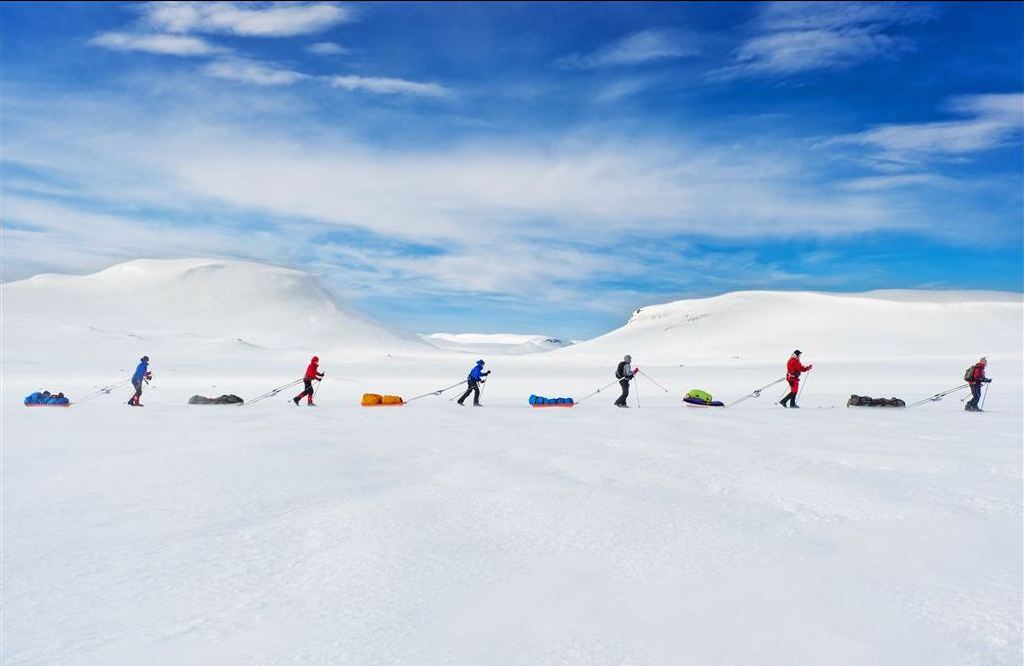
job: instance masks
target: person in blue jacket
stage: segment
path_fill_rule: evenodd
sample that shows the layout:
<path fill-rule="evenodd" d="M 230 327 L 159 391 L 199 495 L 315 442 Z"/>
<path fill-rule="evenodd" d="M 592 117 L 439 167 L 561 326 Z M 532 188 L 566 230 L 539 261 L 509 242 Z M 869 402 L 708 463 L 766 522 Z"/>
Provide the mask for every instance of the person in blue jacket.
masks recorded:
<path fill-rule="evenodd" d="M 142 406 L 139 401 L 142 394 L 142 386 L 143 380 L 148 380 L 152 378 L 152 373 L 148 370 L 149 356 L 143 356 L 132 377 L 131 381 L 135 389 L 135 394 L 129 399 L 128 404 L 131 406 Z"/>
<path fill-rule="evenodd" d="M 480 394 L 479 384 L 487 380 L 483 379 L 490 374 L 490 371 L 482 371 L 485 363 L 483 360 L 478 360 L 475 366 L 470 372 L 467 378 L 467 383 L 468 387 L 464 394 L 458 399 L 458 404 L 464 406 L 465 399 L 473 392 L 474 398 L 473 406 L 481 406 L 479 402 Z"/>

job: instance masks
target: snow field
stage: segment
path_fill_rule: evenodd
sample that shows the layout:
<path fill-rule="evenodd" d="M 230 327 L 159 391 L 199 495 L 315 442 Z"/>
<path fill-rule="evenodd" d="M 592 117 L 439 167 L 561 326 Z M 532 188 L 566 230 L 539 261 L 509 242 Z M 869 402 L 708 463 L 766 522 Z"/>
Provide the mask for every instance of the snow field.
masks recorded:
<path fill-rule="evenodd" d="M 672 396 L 641 383 L 641 409 L 615 410 L 612 389 L 571 410 L 530 410 L 527 389 L 606 385 L 610 370 L 555 362 L 546 357 L 494 358 L 483 409 L 458 408 L 444 394 L 394 409 L 361 409 L 356 401 L 363 390 L 396 390 L 407 396 L 455 383 L 441 371 L 464 372 L 465 359 L 390 359 L 391 363 L 341 366 L 322 356 L 327 375 L 315 409 L 293 407 L 285 394 L 247 407 L 188 407 L 183 402 L 204 383 L 248 397 L 268 386 L 264 377 L 189 377 L 165 358 L 141 409 L 126 408 L 115 395 L 63 411 L 4 408 L 5 664 L 214 663 L 678 663 L 680 658 L 696 663 L 1015 663 L 1021 659 L 1021 398 L 1009 392 L 1020 374 L 996 372 L 985 415 L 966 414 L 950 399 L 912 410 L 828 409 L 830 384 L 856 384 L 860 363 L 821 367 L 847 380 L 812 379 L 799 412 L 771 406 L 769 392 L 730 411 L 678 407 L 692 371 L 720 398 L 760 385 L 772 366 L 732 369 L 651 367 L 650 375 L 674 389 Z M 906 373 L 930 387 L 929 362 Z"/>
<path fill-rule="evenodd" d="M 3 286 L 0 415 L 3 610 L 0 661 L 4 664 L 679 664 L 789 663 L 1020 664 L 1022 657 L 1022 467 L 1024 403 L 1021 296 L 1007 294 L 891 292 L 854 295 L 747 293 L 642 308 L 626 326 L 596 339 L 542 354 L 526 336 L 452 337 L 442 350 L 349 312 L 301 273 L 236 261 L 134 261 L 91 276 L 43 276 Z M 963 413 L 964 391 L 914 409 L 845 408 L 850 393 L 915 401 L 959 385 L 965 368 L 984 353 L 990 358 L 986 414 Z M 727 403 L 779 377 L 794 346 L 813 364 L 797 411 L 777 407 L 784 383 L 731 409 L 683 408 L 688 389 L 703 388 Z M 155 376 L 138 409 L 126 407 L 128 387 L 66 409 L 23 408 L 22 397 L 38 389 L 62 390 L 74 399 L 128 378 L 144 353 Z M 455 390 L 396 408 L 359 408 L 364 391 L 414 396 L 455 384 L 481 356 L 492 371 L 479 409 L 454 405 Z M 289 404 L 298 387 L 247 406 L 186 406 L 189 396 L 233 393 L 249 399 L 299 377 L 314 353 L 327 373 L 313 409 Z M 583 398 L 613 381 L 614 366 L 625 353 L 670 393 L 639 377 L 628 410 L 615 409 L 616 384 L 572 409 L 530 409 L 529 394 Z"/>

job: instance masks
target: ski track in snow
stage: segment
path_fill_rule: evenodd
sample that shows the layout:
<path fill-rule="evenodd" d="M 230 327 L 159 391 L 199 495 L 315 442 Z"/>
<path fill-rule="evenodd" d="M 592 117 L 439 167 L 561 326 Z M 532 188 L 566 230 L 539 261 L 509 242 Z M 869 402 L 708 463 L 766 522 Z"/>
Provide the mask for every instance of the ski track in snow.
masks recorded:
<path fill-rule="evenodd" d="M 371 381 L 324 382 L 318 409 L 294 408 L 283 395 L 244 408 L 184 406 L 196 383 L 177 374 L 146 391 L 143 409 L 126 409 L 116 395 L 65 410 L 4 408 L 4 664 L 506 663 L 511 664 L 832 663 L 1019 663 L 1021 659 L 1021 396 L 991 394 L 986 415 L 964 414 L 955 398 L 911 410 L 850 409 L 788 411 L 772 406 L 770 395 L 728 410 L 689 410 L 648 383 L 640 385 L 642 409 L 614 410 L 612 391 L 570 410 L 531 410 L 524 400 L 548 362 L 498 358 L 483 409 L 457 408 L 444 394 L 400 408 L 369 410 L 356 406 L 360 391 L 410 383 L 399 369 L 347 368 Z M 451 383 L 434 367 L 455 362 L 408 363 L 416 392 Z M 683 369 L 651 368 L 651 375 L 676 386 Z M 806 407 L 843 399 L 823 391 L 804 395 Z M 242 396 L 259 393 L 261 378 L 240 378 Z M 760 385 L 743 374 L 728 393 Z M 562 368 L 588 382 L 593 370 Z"/>

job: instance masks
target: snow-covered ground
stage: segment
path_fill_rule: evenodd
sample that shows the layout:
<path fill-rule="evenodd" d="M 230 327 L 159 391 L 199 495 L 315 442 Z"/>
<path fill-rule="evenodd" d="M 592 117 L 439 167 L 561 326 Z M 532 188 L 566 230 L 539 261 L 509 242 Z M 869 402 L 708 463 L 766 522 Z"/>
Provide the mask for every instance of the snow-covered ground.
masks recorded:
<path fill-rule="evenodd" d="M 227 299 L 199 315 L 185 306 L 212 288 L 206 280 L 184 285 L 180 276 L 209 262 L 174 267 L 154 261 L 153 295 L 179 290 L 180 311 L 139 321 L 137 308 L 159 312 L 160 300 L 115 299 L 110 286 L 78 287 L 86 278 L 48 278 L 3 286 L 3 643 L 0 661 L 7 664 L 269 664 L 292 663 L 540 664 L 813 663 L 989 664 L 1022 662 L 1022 380 L 1020 296 L 930 295 L 940 306 L 930 311 L 919 294 L 887 299 L 790 294 L 732 295 L 750 302 L 747 320 L 733 309 L 719 337 L 736 328 L 733 346 L 694 348 L 702 332 L 634 322 L 602 338 L 545 354 L 485 356 L 492 373 L 480 410 L 453 404 L 454 391 L 390 409 L 362 409 L 357 402 L 366 390 L 414 396 L 458 382 L 475 359 L 437 349 L 323 303 L 323 318 L 364 323 L 359 344 L 286 320 L 296 297 L 260 302 L 261 316 L 232 320 L 253 302 Z M 681 394 L 701 387 L 728 401 L 781 376 L 783 362 L 795 345 L 815 364 L 797 412 L 772 405 L 781 388 L 722 411 L 680 407 Z M 842 407 L 850 393 L 919 399 L 959 384 L 964 368 L 983 352 L 991 358 L 986 414 L 964 414 L 957 395 L 907 411 Z M 150 354 L 155 377 L 138 410 L 125 407 L 126 390 L 65 409 L 24 409 L 19 400 L 37 388 L 62 389 L 73 397 L 127 377 L 141 354 Z M 638 409 L 615 410 L 613 386 L 573 409 L 533 410 L 525 402 L 530 393 L 582 397 L 609 383 L 617 357 L 626 352 L 670 393 L 641 377 Z M 188 396 L 235 393 L 248 399 L 297 377 L 315 352 L 327 373 L 313 409 L 290 405 L 289 392 L 243 407 L 189 407 Z M 780 323 L 763 319 L 785 297 L 807 309 L 802 331 L 778 350 L 758 348 Z M 884 352 L 853 351 L 839 332 L 860 325 L 893 342 Z M 708 314 L 697 322 L 714 322 L 728 296 L 656 309 Z M 270 268 L 232 265 L 240 284 L 269 279 L 263 291 L 279 288 Z M 963 339 L 964 311 L 993 327 Z"/>

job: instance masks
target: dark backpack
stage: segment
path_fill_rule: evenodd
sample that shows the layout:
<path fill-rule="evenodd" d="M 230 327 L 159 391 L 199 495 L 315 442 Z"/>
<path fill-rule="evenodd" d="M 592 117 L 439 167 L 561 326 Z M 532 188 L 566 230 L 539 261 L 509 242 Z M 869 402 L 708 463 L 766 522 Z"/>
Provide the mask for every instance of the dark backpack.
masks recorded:
<path fill-rule="evenodd" d="M 975 381 L 974 376 L 975 370 L 977 366 L 976 365 L 972 365 L 965 371 L 964 376 L 964 381 L 969 383 L 973 383 Z"/>
<path fill-rule="evenodd" d="M 628 364 L 624 361 L 618 364 L 615 374 L 616 379 L 625 379 L 625 371 L 624 369 Z"/>

